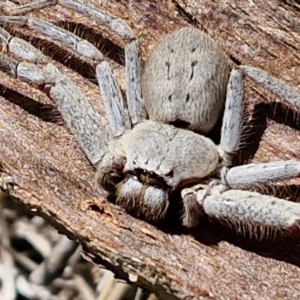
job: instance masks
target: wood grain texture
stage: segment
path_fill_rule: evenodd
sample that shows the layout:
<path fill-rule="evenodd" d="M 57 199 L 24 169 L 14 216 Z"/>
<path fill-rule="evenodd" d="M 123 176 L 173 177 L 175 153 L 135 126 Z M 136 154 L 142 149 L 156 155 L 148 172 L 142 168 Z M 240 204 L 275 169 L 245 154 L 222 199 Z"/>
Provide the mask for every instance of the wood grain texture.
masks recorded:
<path fill-rule="evenodd" d="M 93 168 L 89 165 L 76 142 L 54 110 L 53 102 L 42 92 L 17 80 L 0 73 L 0 141 L 0 169 L 2 178 L 12 177 L 16 185 L 10 192 L 16 199 L 32 209 L 35 214 L 41 215 L 63 233 L 83 244 L 86 250 L 86 258 L 103 265 L 115 272 L 117 276 L 154 292 L 162 299 L 300 299 L 300 260 L 297 240 L 286 237 L 266 242 L 242 237 L 219 225 L 205 226 L 189 234 L 185 232 L 160 230 L 142 221 L 133 218 L 116 206 L 107 201 L 103 192 L 95 185 Z M 230 56 L 233 64 L 246 64 L 264 69 L 299 90 L 300 59 L 298 54 L 300 49 L 300 8 L 296 1 L 278 1 L 270 0 L 252 1 L 218 0 L 176 1 L 102 1 L 94 0 L 88 2 L 105 8 L 129 22 L 140 39 L 143 56 L 146 60 L 152 48 L 165 34 L 183 26 L 191 25 L 201 28 L 221 44 Z M 246 92 L 246 100 L 258 121 L 256 129 L 262 132 L 253 161 L 264 161 L 295 158 L 299 160 L 300 146 L 297 113 L 277 103 L 279 99 L 248 81 Z M 105 50 L 124 88 L 124 78 L 122 55 L 124 42 L 87 18 L 57 6 L 30 15 L 61 23 L 66 27 L 75 28 L 79 34 L 93 41 Z M 53 61 L 63 72 L 69 75 L 88 96 L 94 106 L 103 114 L 103 108 L 97 86 L 92 80 L 94 66 L 63 50 L 61 45 L 52 42 L 25 28 L 14 28 L 14 34 L 25 38 L 59 61 Z M 297 184 L 297 179 L 286 184 Z M 292 186 L 297 193 L 299 188 Z"/>

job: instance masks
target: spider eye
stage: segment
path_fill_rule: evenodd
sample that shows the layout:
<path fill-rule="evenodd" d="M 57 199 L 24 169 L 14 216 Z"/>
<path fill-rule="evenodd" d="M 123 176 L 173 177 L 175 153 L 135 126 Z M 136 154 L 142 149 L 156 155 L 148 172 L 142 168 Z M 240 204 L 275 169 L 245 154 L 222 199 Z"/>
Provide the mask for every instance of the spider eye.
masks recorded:
<path fill-rule="evenodd" d="M 169 122 L 169 124 L 179 128 L 188 128 L 190 125 L 190 123 L 184 120 L 178 119 L 175 120 L 171 122 Z"/>
<path fill-rule="evenodd" d="M 168 177 L 173 177 L 174 175 L 174 171 L 173 170 L 169 171 L 166 175 Z"/>
<path fill-rule="evenodd" d="M 188 93 L 186 97 L 186 103 L 188 103 L 190 99 L 190 93 Z"/>
<path fill-rule="evenodd" d="M 157 174 L 156 174 L 153 172 L 149 172 L 149 178 L 152 179 L 156 179 L 158 177 Z"/>

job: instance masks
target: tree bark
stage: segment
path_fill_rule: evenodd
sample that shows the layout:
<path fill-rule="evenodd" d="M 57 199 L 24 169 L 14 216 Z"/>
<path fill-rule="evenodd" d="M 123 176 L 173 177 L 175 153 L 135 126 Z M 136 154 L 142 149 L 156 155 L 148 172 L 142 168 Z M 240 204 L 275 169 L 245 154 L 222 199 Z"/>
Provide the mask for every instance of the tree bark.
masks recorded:
<path fill-rule="evenodd" d="M 120 208 L 107 201 L 104 192 L 97 187 L 93 178 L 94 172 L 76 142 L 55 111 L 53 103 L 44 93 L 1 73 L 0 108 L 0 171 L 3 179 L 12 178 L 15 182 L 10 194 L 30 208 L 34 214 L 41 215 L 64 234 L 84 245 L 87 258 L 112 270 L 119 277 L 154 292 L 162 299 L 300 299 L 300 260 L 296 240 L 286 236 L 272 240 L 260 241 L 236 234 L 236 230 L 228 230 L 216 224 L 188 233 L 180 231 L 169 233 L 129 216 Z M 295 1 L 264 0 L 260 1 L 207 1 L 203 0 L 191 1 L 103 1 L 101 6 L 120 17 L 126 19 L 140 39 L 143 57 L 145 61 L 152 48 L 167 33 L 184 26 L 195 26 L 201 28 L 221 44 L 232 60 L 232 65 L 244 64 L 262 68 L 298 90 L 300 67 L 299 51 L 300 47 L 300 5 Z M 250 113 L 255 115 L 256 126 L 254 131 L 259 131 L 258 142 L 252 142 L 256 155 L 245 154 L 246 160 L 265 161 L 283 159 L 299 159 L 300 147 L 298 130 L 299 126 L 297 111 L 279 103 L 278 98 L 247 80 L 246 97 Z M 83 16 L 56 6 L 31 15 L 62 24 L 66 27 L 75 29 L 105 50 L 124 88 L 122 52 L 124 41 Z M 84 69 L 87 63 L 65 52 L 62 46 L 24 28 L 20 29 L 15 28 L 13 33 L 26 39 L 60 62 L 54 62 L 78 84 L 90 99 L 92 104 L 104 115 L 97 86 L 88 79 Z M 297 199 L 298 183 L 296 179 L 285 183 L 284 191 L 289 187 Z M 98 0 L 91 0 L 94 5 L 100 5 Z"/>

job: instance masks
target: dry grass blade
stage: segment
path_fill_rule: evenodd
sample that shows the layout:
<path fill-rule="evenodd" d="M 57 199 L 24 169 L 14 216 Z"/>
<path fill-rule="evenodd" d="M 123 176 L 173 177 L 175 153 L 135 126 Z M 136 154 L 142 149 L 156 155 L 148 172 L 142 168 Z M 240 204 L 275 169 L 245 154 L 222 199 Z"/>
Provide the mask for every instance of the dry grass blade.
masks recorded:
<path fill-rule="evenodd" d="M 119 208 L 108 202 L 101 191 L 95 185 L 93 179 L 94 171 L 88 164 L 74 139 L 57 119 L 48 118 L 53 104 L 43 93 L 1 74 L 0 83 L 4 88 L 0 98 L 0 143 L 1 147 L 0 166 L 2 178 L 12 177 L 15 183 L 11 193 L 17 199 L 32 209 L 35 214 L 42 216 L 62 232 L 82 243 L 86 250 L 86 258 L 104 265 L 121 277 L 137 285 L 152 291 L 161 299 L 240 299 L 244 297 L 251 299 L 300 299 L 300 259 L 295 241 L 286 241 L 283 249 L 278 242 L 256 242 L 234 236 L 232 231 L 218 228 L 195 233 L 195 237 L 188 235 L 166 233 L 127 215 Z M 155 41 L 160 39 L 162 35 L 184 25 L 192 24 L 202 28 L 222 44 L 231 56 L 233 63 L 240 63 L 262 68 L 296 88 L 298 84 L 300 37 L 298 21 L 300 16 L 298 8 L 283 1 L 205 1 L 152 1 L 103 1 L 102 5 L 112 12 L 128 20 L 140 38 L 144 57 L 148 55 Z M 261 133 L 262 139 L 253 160 L 259 161 L 294 158 L 299 159 L 300 151 L 298 118 L 290 118 L 288 109 L 272 104 L 274 97 L 249 83 L 247 90 L 247 99 L 257 113 L 256 119 L 261 121 L 261 115 L 272 120 L 264 123 L 268 129 Z M 117 54 L 124 43 L 104 29 L 99 29 L 92 21 L 57 6 L 32 15 L 57 22 L 84 35 L 106 49 L 106 54 L 113 62 L 117 74 L 122 79 L 122 56 Z M 15 33 L 43 49 L 45 54 L 51 55 L 66 66 L 64 70 L 90 98 L 93 105 L 103 112 L 97 88 L 93 81 L 93 67 L 85 68 L 85 63 L 74 58 L 58 45 L 54 45 L 31 32 L 24 29 Z M 93 5 L 100 5 L 100 1 L 92 0 Z M 257 129 L 265 129 L 262 124 Z M 291 184 L 298 184 L 297 180 Z"/>

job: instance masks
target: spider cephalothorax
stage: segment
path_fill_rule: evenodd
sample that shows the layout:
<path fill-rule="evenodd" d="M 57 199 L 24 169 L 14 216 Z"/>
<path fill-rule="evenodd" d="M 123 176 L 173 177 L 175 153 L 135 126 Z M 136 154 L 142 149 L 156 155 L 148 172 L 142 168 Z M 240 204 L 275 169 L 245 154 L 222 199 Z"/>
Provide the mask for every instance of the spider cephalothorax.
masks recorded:
<path fill-rule="evenodd" d="M 169 195 L 180 187 L 182 188 L 193 182 L 197 183 L 203 178 L 215 171 L 219 163 L 219 153 L 211 140 L 203 136 L 197 134 L 191 131 L 185 130 L 169 125 L 151 121 L 144 121 L 133 128 L 116 141 L 112 141 L 109 147 L 112 151 L 105 155 L 111 159 L 104 158 L 98 167 L 98 179 L 101 185 L 117 197 L 117 202 L 125 207 L 131 212 L 150 220 L 158 220 L 163 218 L 169 203 Z M 122 167 L 119 162 L 123 162 Z M 176 164 L 173 163 L 176 158 Z"/>

